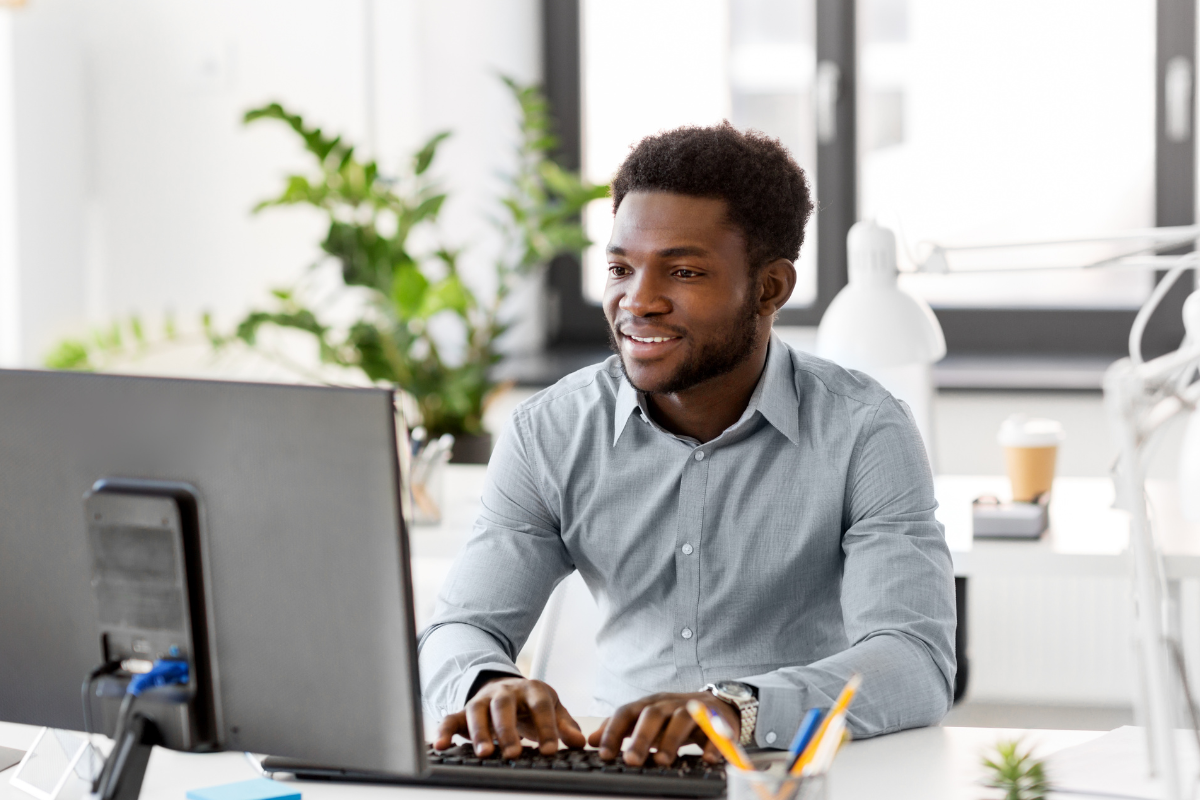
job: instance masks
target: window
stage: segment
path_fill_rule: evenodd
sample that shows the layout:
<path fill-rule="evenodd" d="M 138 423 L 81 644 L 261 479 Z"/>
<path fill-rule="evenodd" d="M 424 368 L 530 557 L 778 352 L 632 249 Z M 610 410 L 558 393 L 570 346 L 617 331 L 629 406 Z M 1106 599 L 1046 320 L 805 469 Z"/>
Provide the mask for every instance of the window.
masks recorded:
<path fill-rule="evenodd" d="M 913 269 L 925 256 L 929 241 L 947 245 L 1062 238 L 1195 222 L 1194 87 L 1195 7 L 1180 0 L 1144 4 L 1102 0 L 695 0 L 684 13 L 670 0 L 544 0 L 547 24 L 574 19 L 574 51 L 560 38 L 547 39 L 547 83 L 564 85 L 564 61 L 575 58 L 576 93 L 550 93 L 554 107 L 578 107 L 575 159 L 594 180 L 608 180 L 630 144 L 649 132 L 680 124 L 709 124 L 723 118 L 780 137 L 811 175 L 818 204 L 800 263 L 801 283 L 781 322 L 813 325 L 845 281 L 845 234 L 856 219 L 872 216 L 898 233 L 901 269 Z M 1121 355 L 1134 314 L 1155 280 L 1146 274 L 1065 270 L 1038 274 L 904 275 L 905 286 L 929 299 L 941 321 L 951 353 Z M 603 287 L 603 265 L 593 257 L 587 266 L 556 264 L 561 341 L 603 342 L 603 319 L 595 305 Z M 954 253 L 953 268 L 998 270 L 1076 264 L 1120 253 L 1110 245 L 1084 245 L 992 253 Z M 1188 289 L 1180 285 L 1168 298 L 1147 336 L 1148 353 L 1173 348 L 1183 333 L 1177 310 Z M 608 211 L 603 202 L 586 214 L 589 233 L 599 243 L 608 240 Z"/>
<path fill-rule="evenodd" d="M 677 0 L 584 0 L 582 4 L 583 167 L 587 177 L 597 183 L 609 182 L 631 146 L 647 134 L 684 125 L 713 125 L 727 118 L 737 127 L 758 129 L 782 140 L 815 183 L 816 148 L 812 89 L 815 72 L 815 3 L 809 0 L 695 0 L 682 15 Z M 611 202 L 598 200 L 588 209 L 585 222 L 589 237 L 596 243 L 584 256 L 584 293 L 590 302 L 600 302 L 608 270 L 602 246 L 609 240 L 612 225 Z M 789 305 L 800 307 L 812 306 L 817 296 L 815 235 L 809 235 L 800 256 L 798 285 Z"/>
<path fill-rule="evenodd" d="M 914 269 L 927 250 L 921 243 L 959 244 L 1080 238 L 1154 226 L 1154 153 L 1155 17 L 1153 5 L 1112 0 L 868 0 L 859 5 L 860 215 L 893 228 L 900 240 L 901 269 Z M 1120 254 L 1129 243 L 952 253 L 952 268 L 990 270 L 976 275 L 906 275 L 904 283 L 936 307 L 1138 308 L 1154 284 L 1152 274 L 1125 271 L 1005 273 L 996 270 L 1084 264 Z"/>

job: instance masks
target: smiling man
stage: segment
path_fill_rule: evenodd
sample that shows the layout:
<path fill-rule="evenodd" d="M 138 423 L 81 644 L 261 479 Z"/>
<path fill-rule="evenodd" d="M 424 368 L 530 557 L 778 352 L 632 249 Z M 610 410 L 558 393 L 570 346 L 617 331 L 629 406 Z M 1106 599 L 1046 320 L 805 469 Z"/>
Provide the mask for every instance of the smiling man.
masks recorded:
<path fill-rule="evenodd" d="M 847 719 L 854 736 L 865 737 L 938 722 L 950 706 L 955 671 L 953 578 L 924 449 L 909 410 L 870 378 L 789 348 L 771 332 L 773 321 L 793 290 L 804 227 L 812 207 L 804 174 L 778 141 L 726 125 L 681 129 L 646 138 L 634 148 L 613 181 L 614 222 L 604 307 L 616 356 L 569 376 L 519 406 L 491 458 L 480 517 L 439 598 L 434 620 L 420 638 L 420 664 L 427 711 L 443 720 L 435 746 L 448 747 L 454 733 L 469 737 L 480 754 L 518 754 L 522 735 L 548 751 L 584 745 L 584 737 L 550 685 L 522 678 L 514 662 L 555 585 L 577 569 L 601 608 L 595 697 L 612 715 L 590 739 L 604 758 L 616 758 L 626 736 L 625 762 L 669 764 L 685 742 L 704 743 L 707 759 L 719 758 L 683 708 L 698 698 L 723 716 L 745 744 L 785 748 L 808 707 L 828 708 L 850 675 L 861 672 L 864 681 Z"/>

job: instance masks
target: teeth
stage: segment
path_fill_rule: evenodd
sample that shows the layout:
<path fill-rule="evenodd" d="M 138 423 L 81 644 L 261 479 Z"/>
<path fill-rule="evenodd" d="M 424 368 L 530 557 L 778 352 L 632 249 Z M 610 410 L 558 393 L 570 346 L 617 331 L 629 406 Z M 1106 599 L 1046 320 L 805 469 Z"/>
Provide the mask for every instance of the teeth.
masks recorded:
<path fill-rule="evenodd" d="M 677 337 L 652 337 L 646 338 L 634 336 L 629 336 L 636 341 L 646 343 L 659 343 L 670 340 Z"/>

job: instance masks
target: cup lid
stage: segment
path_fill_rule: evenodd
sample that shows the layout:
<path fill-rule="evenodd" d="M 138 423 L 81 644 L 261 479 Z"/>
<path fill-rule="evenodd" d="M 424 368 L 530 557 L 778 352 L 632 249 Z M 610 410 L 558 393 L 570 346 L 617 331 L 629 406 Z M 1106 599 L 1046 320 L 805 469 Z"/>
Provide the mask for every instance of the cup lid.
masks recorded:
<path fill-rule="evenodd" d="M 1032 418 L 1022 414 L 1013 414 L 1002 423 L 997 436 L 998 443 L 1006 447 L 1045 447 L 1056 446 L 1065 439 L 1065 432 L 1060 422 L 1045 418 Z"/>

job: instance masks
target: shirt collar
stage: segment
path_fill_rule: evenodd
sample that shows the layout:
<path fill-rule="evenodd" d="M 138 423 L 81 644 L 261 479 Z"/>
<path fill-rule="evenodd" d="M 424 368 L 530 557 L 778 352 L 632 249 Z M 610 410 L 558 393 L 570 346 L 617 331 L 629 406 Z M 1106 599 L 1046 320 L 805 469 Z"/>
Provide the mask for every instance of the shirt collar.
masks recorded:
<path fill-rule="evenodd" d="M 756 410 L 794 444 L 800 444 L 798 412 L 798 400 L 789 348 L 776 335 L 772 333 L 768 348 L 767 358 L 763 373 L 739 422 L 750 418 Z M 615 403 L 613 446 L 615 447 L 630 417 L 640 406 L 640 393 L 634 389 L 622 372 Z"/>
<path fill-rule="evenodd" d="M 794 444 L 800 445 L 799 414 L 799 402 L 790 348 L 772 331 L 767 359 L 763 374 L 748 407 L 753 410 L 757 401 L 757 409 L 767 421 L 781 432 Z"/>
<path fill-rule="evenodd" d="M 615 447 L 623 431 L 627 421 L 639 406 L 638 393 L 629 382 L 622 368 L 615 406 L 613 445 Z"/>

